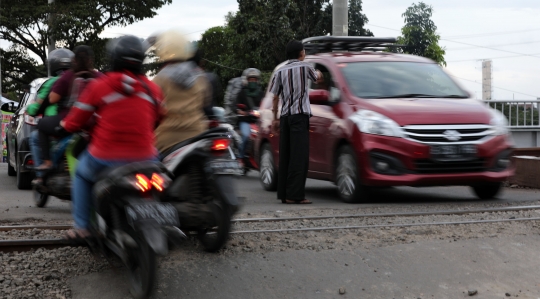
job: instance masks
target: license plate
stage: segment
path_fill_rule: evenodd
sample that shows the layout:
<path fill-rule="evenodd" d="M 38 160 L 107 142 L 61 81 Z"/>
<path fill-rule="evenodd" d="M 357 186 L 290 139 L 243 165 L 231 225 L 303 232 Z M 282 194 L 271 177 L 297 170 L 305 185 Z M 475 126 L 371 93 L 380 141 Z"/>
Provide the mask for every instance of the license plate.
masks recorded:
<path fill-rule="evenodd" d="M 237 161 L 233 160 L 216 160 L 209 162 L 207 165 L 210 169 L 213 174 L 241 174 L 242 170 L 239 163 Z"/>
<path fill-rule="evenodd" d="M 463 144 L 459 145 L 431 145 L 431 155 L 433 159 L 438 160 L 450 160 L 448 161 L 465 160 L 470 159 L 476 157 L 477 149 L 476 145 L 470 144 Z"/>
<path fill-rule="evenodd" d="M 135 227 L 138 223 L 143 223 L 150 220 L 157 221 L 158 224 L 165 226 L 179 226 L 179 222 L 177 210 L 169 203 L 151 202 L 146 202 L 144 203 L 131 204 L 125 207 L 127 217 L 129 224 Z"/>

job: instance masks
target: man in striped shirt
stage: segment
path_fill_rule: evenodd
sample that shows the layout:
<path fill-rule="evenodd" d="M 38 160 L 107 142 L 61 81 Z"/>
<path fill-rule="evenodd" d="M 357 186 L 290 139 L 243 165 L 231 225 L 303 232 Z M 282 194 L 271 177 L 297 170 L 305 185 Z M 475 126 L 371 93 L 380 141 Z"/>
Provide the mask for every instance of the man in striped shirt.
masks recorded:
<path fill-rule="evenodd" d="M 323 78 L 322 74 L 314 69 L 310 64 L 303 62 L 306 55 L 302 42 L 292 40 L 286 47 L 288 62 L 276 71 L 272 80 L 270 91 L 274 94 L 273 109 L 274 117 L 273 132 L 277 131 L 277 125 L 279 124 L 280 148 L 279 152 L 278 197 L 283 203 L 292 204 L 312 204 L 309 200 L 305 199 L 305 185 L 309 163 L 309 120 L 311 112 L 308 94 L 308 80 L 318 81 Z M 277 121 L 278 104 L 281 98 L 282 107 L 279 123 Z"/>

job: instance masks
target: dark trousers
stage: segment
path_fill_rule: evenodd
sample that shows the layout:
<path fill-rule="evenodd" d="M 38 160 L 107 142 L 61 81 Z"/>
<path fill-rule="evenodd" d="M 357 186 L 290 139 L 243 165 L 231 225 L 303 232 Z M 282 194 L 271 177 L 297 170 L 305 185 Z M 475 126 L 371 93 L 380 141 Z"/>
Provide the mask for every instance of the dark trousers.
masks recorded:
<path fill-rule="evenodd" d="M 278 187 L 278 199 L 300 201 L 305 199 L 305 186 L 309 162 L 309 116 L 304 114 L 297 114 L 288 116 L 281 116 L 280 121 L 280 135 L 279 158 Z"/>
<path fill-rule="evenodd" d="M 36 128 L 39 130 L 39 141 L 43 160 L 51 160 L 50 151 L 50 136 L 54 136 L 62 138 L 68 135 L 61 136 L 57 136 L 57 134 L 54 129 L 59 126 L 61 121 L 65 116 L 65 114 L 58 114 L 60 115 L 44 117 L 40 120 Z"/>

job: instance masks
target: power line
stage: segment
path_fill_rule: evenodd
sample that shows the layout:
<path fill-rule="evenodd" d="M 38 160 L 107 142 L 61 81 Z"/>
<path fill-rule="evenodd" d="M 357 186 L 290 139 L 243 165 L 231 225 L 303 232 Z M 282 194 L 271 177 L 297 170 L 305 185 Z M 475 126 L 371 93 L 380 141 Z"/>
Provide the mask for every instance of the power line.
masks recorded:
<path fill-rule="evenodd" d="M 518 43 L 506 44 L 492 45 L 489 47 L 498 47 L 511 46 L 518 45 L 529 44 L 540 43 L 540 41 L 533 41 L 529 42 L 524 42 Z M 467 50 L 474 49 L 474 47 L 467 47 L 463 48 L 454 48 L 446 49 L 444 50 L 454 51 Z"/>
<path fill-rule="evenodd" d="M 496 51 L 505 52 L 513 54 L 518 54 L 522 56 L 528 56 L 538 58 L 540 58 L 539 56 L 534 56 L 534 55 L 516 52 L 505 50 L 488 47 L 484 46 L 467 43 L 455 41 L 447 39 L 440 38 L 440 40 L 456 43 L 470 46 L 488 49 Z M 370 24 L 368 24 L 368 26 L 372 26 L 390 30 L 395 31 L 401 31 L 396 29 Z"/>
<path fill-rule="evenodd" d="M 539 97 L 534 95 L 524 93 L 511 90 L 504 88 L 493 86 L 492 87 L 494 88 L 511 92 L 518 94 L 524 95 L 536 98 Z M 473 82 L 482 85 L 482 83 L 472 80 L 459 77 L 453 75 L 449 75 L 455 78 L 460 79 L 466 81 Z"/>
<path fill-rule="evenodd" d="M 537 29 L 531 29 L 514 31 L 498 32 L 492 33 L 474 34 L 470 35 L 450 36 L 449 36 L 445 38 L 458 39 L 464 39 L 471 38 L 488 36 L 503 35 L 517 33 L 527 32 L 536 31 L 540 31 L 540 28 L 535 28 Z"/>
<path fill-rule="evenodd" d="M 242 69 L 235 68 L 223 65 L 216 62 L 214 62 L 204 58 L 201 59 L 208 62 L 209 62 L 215 65 L 217 65 L 221 67 L 230 69 L 234 70 L 243 71 Z"/>
<path fill-rule="evenodd" d="M 514 55 L 510 56 L 502 56 L 489 58 L 485 58 L 469 59 L 458 60 L 446 61 L 449 62 L 465 62 L 472 61 L 487 60 L 500 59 L 511 58 L 520 57 L 524 57 L 524 55 Z M 533 55 L 540 55 L 540 53 L 536 53 L 534 54 L 530 54 Z"/>

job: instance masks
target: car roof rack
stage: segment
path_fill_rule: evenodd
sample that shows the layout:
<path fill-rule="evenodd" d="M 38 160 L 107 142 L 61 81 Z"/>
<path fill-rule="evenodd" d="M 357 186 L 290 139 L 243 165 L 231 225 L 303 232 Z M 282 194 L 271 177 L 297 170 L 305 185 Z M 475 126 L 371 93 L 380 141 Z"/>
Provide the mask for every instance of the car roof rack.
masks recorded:
<path fill-rule="evenodd" d="M 311 54 L 346 51 L 361 51 L 365 50 L 374 51 L 381 51 L 389 47 L 401 47 L 404 45 L 396 45 L 397 39 L 395 38 L 387 38 L 348 36 L 319 36 L 317 37 L 312 37 L 302 40 L 305 49 L 307 54 Z"/>

